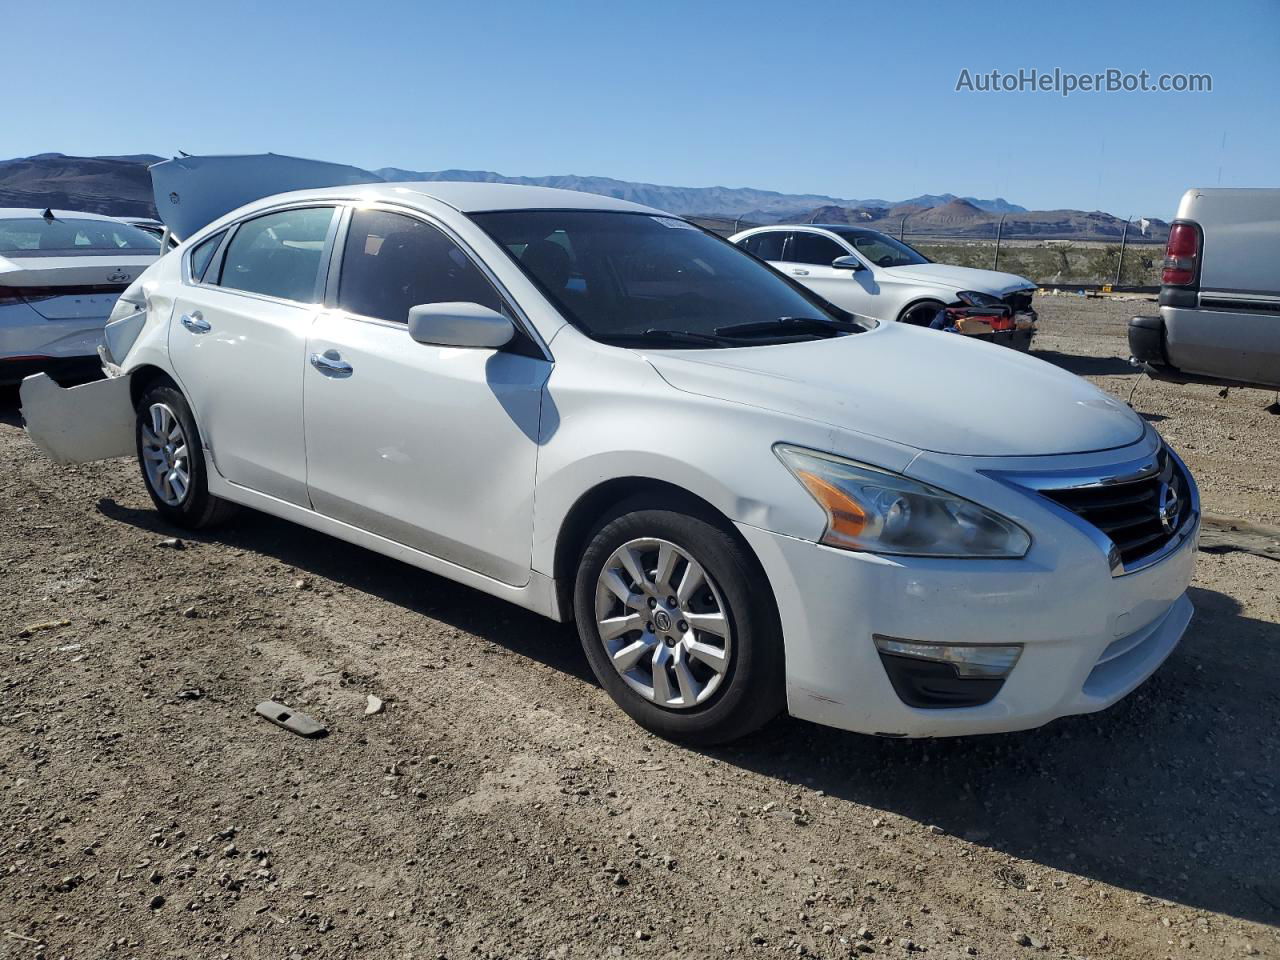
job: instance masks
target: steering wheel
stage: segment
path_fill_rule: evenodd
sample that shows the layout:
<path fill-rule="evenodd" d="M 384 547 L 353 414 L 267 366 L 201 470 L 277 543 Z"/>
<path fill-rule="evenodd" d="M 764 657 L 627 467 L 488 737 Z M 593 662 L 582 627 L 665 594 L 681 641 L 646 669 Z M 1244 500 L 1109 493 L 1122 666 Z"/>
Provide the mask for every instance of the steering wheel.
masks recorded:
<path fill-rule="evenodd" d="M 876 260 L 877 265 L 884 267 L 889 267 L 893 265 L 894 259 L 891 255 L 887 254 Z"/>

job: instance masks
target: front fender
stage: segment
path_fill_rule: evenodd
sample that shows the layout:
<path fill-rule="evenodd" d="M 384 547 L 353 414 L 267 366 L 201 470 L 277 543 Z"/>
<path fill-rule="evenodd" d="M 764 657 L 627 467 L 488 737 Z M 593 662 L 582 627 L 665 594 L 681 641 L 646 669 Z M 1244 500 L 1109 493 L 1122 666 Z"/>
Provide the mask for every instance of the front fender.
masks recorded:
<path fill-rule="evenodd" d="M 584 496 L 613 480 L 653 480 L 679 488 L 711 505 L 731 522 L 751 525 L 790 537 L 817 540 L 825 527 L 825 514 L 772 452 L 778 441 L 849 454 L 848 437 L 827 424 L 679 390 L 669 385 L 645 359 L 629 351 L 578 348 L 567 342 L 543 393 L 543 428 L 536 477 L 532 569 L 554 576 L 557 543 L 566 519 Z M 904 467 L 913 454 L 872 438 L 860 440 L 858 452 L 892 468 Z"/>

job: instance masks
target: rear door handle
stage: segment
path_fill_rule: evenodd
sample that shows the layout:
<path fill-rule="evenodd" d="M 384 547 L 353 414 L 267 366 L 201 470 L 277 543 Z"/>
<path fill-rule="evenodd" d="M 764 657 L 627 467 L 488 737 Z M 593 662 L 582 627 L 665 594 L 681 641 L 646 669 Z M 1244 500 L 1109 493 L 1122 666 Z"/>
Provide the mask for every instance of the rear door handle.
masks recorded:
<path fill-rule="evenodd" d="M 322 373 L 329 376 L 342 377 L 349 376 L 353 371 L 353 366 L 341 360 L 340 355 L 336 350 L 329 350 L 322 354 L 314 353 L 310 355 L 310 364 Z"/>
<path fill-rule="evenodd" d="M 793 275 L 800 276 L 805 276 L 809 275 L 809 271 L 805 269 L 798 269 L 793 269 Z"/>
<path fill-rule="evenodd" d="M 185 328 L 190 331 L 196 333 L 201 333 L 208 332 L 211 328 L 211 324 L 203 318 L 199 311 L 195 311 L 190 314 L 184 314 L 180 317 L 180 321 Z"/>

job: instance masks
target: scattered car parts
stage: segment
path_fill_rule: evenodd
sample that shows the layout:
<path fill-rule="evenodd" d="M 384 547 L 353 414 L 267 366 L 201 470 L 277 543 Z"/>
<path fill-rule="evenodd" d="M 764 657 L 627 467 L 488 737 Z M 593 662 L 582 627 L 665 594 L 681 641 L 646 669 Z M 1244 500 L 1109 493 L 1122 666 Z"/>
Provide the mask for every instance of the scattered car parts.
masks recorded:
<path fill-rule="evenodd" d="M 269 700 L 259 703 L 255 708 L 255 712 L 272 723 L 297 735 L 308 738 L 318 738 L 327 735 L 328 731 L 326 727 L 308 715 L 275 701 Z"/>

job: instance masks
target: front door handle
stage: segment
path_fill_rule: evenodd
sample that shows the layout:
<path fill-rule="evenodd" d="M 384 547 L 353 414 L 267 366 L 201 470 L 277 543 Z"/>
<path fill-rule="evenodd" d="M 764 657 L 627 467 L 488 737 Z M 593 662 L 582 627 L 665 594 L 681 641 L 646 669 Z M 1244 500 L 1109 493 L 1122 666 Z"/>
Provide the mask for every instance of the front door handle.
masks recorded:
<path fill-rule="evenodd" d="M 195 311 L 190 314 L 184 314 L 180 317 L 180 321 L 185 328 L 194 333 L 203 333 L 208 332 L 211 328 L 211 324 L 203 318 L 199 311 Z"/>
<path fill-rule="evenodd" d="M 809 271 L 806 269 L 801 269 L 797 268 L 792 271 L 794 276 L 805 276 L 809 275 Z"/>
<path fill-rule="evenodd" d="M 314 353 L 310 355 L 310 364 L 322 373 L 329 376 L 342 377 L 349 376 L 353 371 L 353 367 L 348 363 L 342 361 L 338 352 L 331 349 L 322 354 Z"/>

